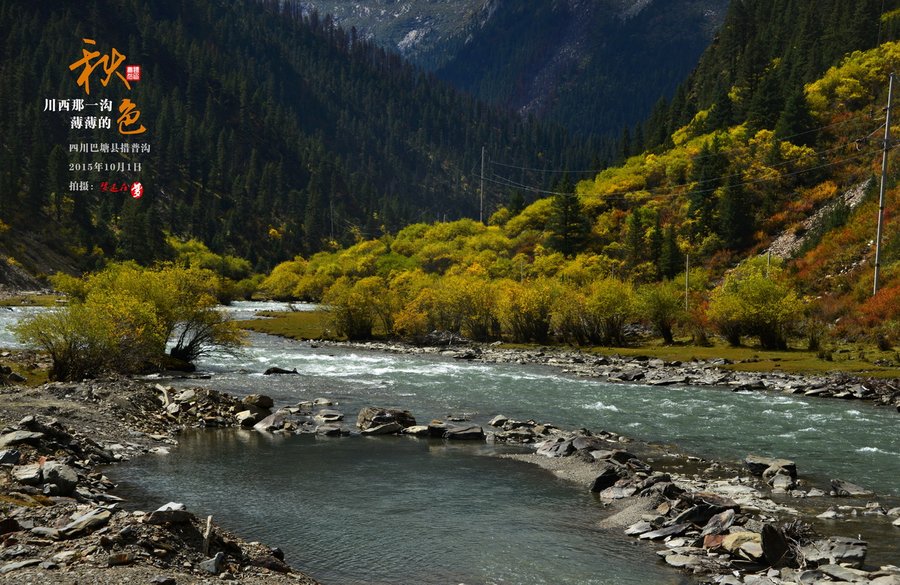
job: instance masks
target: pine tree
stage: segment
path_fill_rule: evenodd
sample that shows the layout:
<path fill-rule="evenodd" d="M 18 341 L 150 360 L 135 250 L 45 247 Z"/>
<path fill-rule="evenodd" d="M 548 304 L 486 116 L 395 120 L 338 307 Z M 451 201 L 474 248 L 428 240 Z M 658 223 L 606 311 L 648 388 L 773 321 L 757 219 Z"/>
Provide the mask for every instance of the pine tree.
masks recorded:
<path fill-rule="evenodd" d="M 811 113 L 803 90 L 797 90 L 789 97 L 775 127 L 775 137 L 779 140 L 789 140 L 796 145 L 810 146 L 815 145 L 817 138 L 817 133 L 813 130 L 816 125 Z"/>
<path fill-rule="evenodd" d="M 682 269 L 684 259 L 678 246 L 673 224 L 668 224 L 663 232 L 662 245 L 658 266 L 659 275 L 663 278 L 674 278 Z"/>
<path fill-rule="evenodd" d="M 568 257 L 573 256 L 585 246 L 591 229 L 589 219 L 585 216 L 583 207 L 571 181 L 567 173 L 561 182 L 556 188 L 556 193 L 553 197 L 551 207 L 551 214 L 547 227 L 550 234 L 548 245 Z"/>
<path fill-rule="evenodd" d="M 723 191 L 719 207 L 719 234 L 726 247 L 735 250 L 743 249 L 750 244 L 755 228 L 755 223 L 749 201 L 749 195 L 742 185 L 742 175 L 738 173 L 730 177 Z"/>

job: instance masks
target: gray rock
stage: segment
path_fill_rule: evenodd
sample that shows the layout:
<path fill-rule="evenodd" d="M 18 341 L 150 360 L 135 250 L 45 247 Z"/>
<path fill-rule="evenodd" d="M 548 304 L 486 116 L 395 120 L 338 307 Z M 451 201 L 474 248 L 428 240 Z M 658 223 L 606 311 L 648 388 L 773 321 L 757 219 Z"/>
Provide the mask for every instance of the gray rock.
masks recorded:
<path fill-rule="evenodd" d="M 877 577 L 869 582 L 869 585 L 900 585 L 900 575 L 893 574 L 895 575 L 884 575 Z"/>
<path fill-rule="evenodd" d="M 366 435 L 378 435 L 397 434 L 404 428 L 397 422 L 390 422 L 382 425 L 370 427 L 361 431 L 361 434 Z M 426 431 L 427 433 L 427 427 L 425 427 Z"/>
<path fill-rule="evenodd" d="M 42 482 L 43 474 L 42 467 L 38 464 L 28 464 L 30 465 L 17 466 L 13 467 L 11 474 L 13 479 L 18 482 L 27 485 L 37 485 Z"/>
<path fill-rule="evenodd" d="M 684 524 L 679 524 L 644 533 L 639 536 L 639 539 L 646 540 L 658 540 L 670 536 L 677 536 L 685 533 L 685 532 L 692 527 L 690 523 L 682 523 Z"/>
<path fill-rule="evenodd" d="M 818 567 L 818 571 L 827 575 L 838 581 L 853 582 L 869 582 L 869 572 L 849 568 L 834 564 L 824 565 Z"/>
<path fill-rule="evenodd" d="M 401 434 L 408 435 L 416 437 L 424 437 L 429 435 L 429 427 L 425 425 L 415 425 L 402 429 Z"/>
<path fill-rule="evenodd" d="M 898 518 L 892 522 L 892 525 L 896 527 L 900 527 L 900 518 Z"/>
<path fill-rule="evenodd" d="M 590 491 L 594 493 L 602 492 L 607 489 L 614 486 L 617 481 L 621 478 L 620 472 L 618 468 L 612 464 L 605 464 L 602 469 L 592 482 L 590 486 Z"/>
<path fill-rule="evenodd" d="M 448 425 L 443 437 L 444 439 L 451 440 L 485 440 L 485 433 L 481 426 L 477 425 L 460 426 L 454 425 Z"/>
<path fill-rule="evenodd" d="M 700 559 L 693 556 L 687 556 L 679 554 L 673 554 L 665 557 L 665 562 L 669 565 L 678 568 L 683 568 L 692 567 L 700 564 Z"/>
<path fill-rule="evenodd" d="M 358 412 L 357 421 L 357 427 L 362 430 L 395 422 L 404 428 L 416 425 L 416 420 L 409 411 L 397 409 L 390 409 L 375 407 L 365 407 Z"/>
<path fill-rule="evenodd" d="M 195 390 L 191 389 L 186 389 L 175 396 L 174 401 L 181 403 L 187 403 L 194 402 L 197 398 Z"/>
<path fill-rule="evenodd" d="M 152 512 L 144 517 L 144 523 L 155 525 L 176 524 L 182 524 L 190 522 L 194 518 L 193 514 L 185 510 L 171 509 L 161 509 Z"/>
<path fill-rule="evenodd" d="M 56 485 L 56 489 L 52 490 L 50 495 L 68 496 L 72 494 L 76 487 L 78 482 L 78 477 L 76 471 L 72 468 L 66 465 L 56 461 L 47 461 L 43 467 L 43 483 Z"/>
<path fill-rule="evenodd" d="M 561 437 L 545 441 L 544 441 L 537 450 L 537 454 L 552 458 L 561 457 L 565 457 L 575 452 L 576 450 L 571 439 L 565 439 Z"/>
<path fill-rule="evenodd" d="M 112 516 L 112 511 L 102 508 L 95 508 L 76 518 L 71 522 L 62 528 L 59 532 L 65 537 L 72 537 L 82 533 L 91 532 L 107 524 Z"/>
<path fill-rule="evenodd" d="M 339 411 L 327 409 L 322 409 L 315 413 L 314 419 L 321 424 L 342 421 L 345 415 Z"/>
<path fill-rule="evenodd" d="M 223 570 L 225 554 L 221 552 L 217 552 L 212 558 L 202 561 L 199 565 L 200 569 L 208 573 L 217 575 Z"/>
<path fill-rule="evenodd" d="M 289 370 L 278 367 L 270 367 L 264 371 L 264 375 L 288 375 L 292 374 L 294 375 L 298 374 L 296 368 Z"/>
<path fill-rule="evenodd" d="M 716 535 L 724 533 L 729 528 L 733 525 L 736 515 L 734 509 L 729 509 L 710 518 L 704 527 L 700 535 L 702 537 L 711 534 Z"/>
<path fill-rule="evenodd" d="M 175 579 L 171 577 L 160 575 L 156 576 L 150 581 L 151 585 L 178 585 Z"/>
<path fill-rule="evenodd" d="M 795 462 L 787 459 L 773 458 L 765 457 L 751 454 L 744 458 L 744 464 L 753 475 L 762 477 L 768 468 L 783 469 L 793 478 L 797 478 L 797 471 Z"/>
<path fill-rule="evenodd" d="M 839 497 L 871 497 L 875 495 L 873 491 L 840 479 L 832 479 L 830 484 L 835 495 Z"/>
<path fill-rule="evenodd" d="M 332 423 L 317 425 L 315 432 L 318 435 L 330 437 L 339 437 L 350 433 L 340 424 Z"/>
<path fill-rule="evenodd" d="M 272 398 L 266 395 L 254 394 L 250 394 L 242 399 L 243 404 L 265 410 L 269 410 L 274 407 L 274 402 Z"/>
<path fill-rule="evenodd" d="M 236 414 L 235 418 L 238 424 L 242 427 L 247 428 L 252 427 L 261 420 L 258 415 L 249 410 L 245 410 Z"/>
<path fill-rule="evenodd" d="M 783 491 L 785 492 L 794 489 L 796 486 L 796 482 L 789 474 L 781 472 L 781 468 L 779 468 L 779 473 L 777 473 L 769 480 L 769 484 L 773 489 Z"/>
<path fill-rule="evenodd" d="M 253 426 L 254 429 L 261 432 L 271 432 L 283 428 L 286 418 L 286 414 L 274 413 Z"/>
<path fill-rule="evenodd" d="M 22 568 L 28 568 L 26 567 L 37 565 L 41 563 L 41 559 L 29 559 L 20 561 L 4 564 L 0 569 L 0 574 L 6 574 Z"/>
<path fill-rule="evenodd" d="M 111 567 L 114 566 L 123 566 L 132 564 L 136 559 L 136 555 L 132 552 L 122 552 L 118 553 L 114 553 L 109 556 L 107 560 L 107 565 Z"/>
<path fill-rule="evenodd" d="M 653 525 L 649 522 L 643 520 L 631 525 L 625 529 L 625 534 L 631 536 L 637 536 L 649 532 L 653 530 Z"/>
<path fill-rule="evenodd" d="M 491 419 L 488 424 L 495 427 L 502 427 L 509 419 L 502 415 L 497 415 Z"/>
<path fill-rule="evenodd" d="M 867 542 L 845 537 L 835 536 L 829 538 L 815 541 L 801 548 L 801 552 L 807 563 L 814 567 L 826 564 L 845 564 L 854 567 L 861 567 L 867 552 Z"/>
<path fill-rule="evenodd" d="M 30 530 L 30 534 L 39 538 L 48 538 L 52 540 L 59 540 L 61 537 L 60 531 L 57 529 L 49 527 L 35 527 Z"/>
<path fill-rule="evenodd" d="M 45 437 L 44 433 L 39 432 L 25 431 L 19 430 L 21 431 L 14 431 L 0 436 L 0 449 L 15 445 L 24 444 L 36 445 Z"/>
<path fill-rule="evenodd" d="M 2 450 L 0 453 L 0 465 L 16 465 L 19 463 L 21 455 L 18 450 Z"/>

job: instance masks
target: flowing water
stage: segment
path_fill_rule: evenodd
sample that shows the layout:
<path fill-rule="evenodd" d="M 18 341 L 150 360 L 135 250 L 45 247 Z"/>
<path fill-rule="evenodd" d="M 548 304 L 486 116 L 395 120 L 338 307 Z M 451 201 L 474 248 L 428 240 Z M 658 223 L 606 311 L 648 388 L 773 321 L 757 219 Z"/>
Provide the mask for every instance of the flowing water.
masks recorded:
<path fill-rule="evenodd" d="M 186 433 L 171 455 L 149 456 L 109 470 L 111 476 L 125 480 L 124 493 L 146 508 L 173 500 L 184 501 L 191 509 L 215 514 L 217 520 L 247 537 L 282 546 L 290 563 L 329 584 L 422 583 L 570 584 L 617 583 L 678 583 L 681 578 L 661 565 L 650 548 L 596 529 L 604 509 L 585 491 L 528 464 L 488 457 L 494 447 L 389 437 L 330 439 L 307 437 L 276 438 L 247 430 Z M 203 385 L 238 394 L 265 393 L 281 405 L 325 396 L 352 421 L 361 406 L 372 405 L 410 409 L 420 422 L 462 413 L 483 424 L 496 413 L 572 427 L 613 430 L 639 439 L 676 444 L 694 454 L 736 460 L 750 453 L 794 458 L 801 475 L 821 484 L 832 476 L 851 480 L 896 498 L 900 493 L 900 439 L 896 413 L 867 404 L 762 393 L 734 393 L 721 389 L 610 384 L 568 376 L 550 367 L 469 363 L 442 357 L 371 352 L 347 348 L 321 347 L 253 333 L 248 347 L 238 354 L 216 353 L 199 364 L 212 379 L 175 381 L 176 386 Z M 247 318 L 260 305 L 243 303 L 229 309 L 237 318 Z M 298 369 L 297 376 L 262 376 L 269 366 Z M 0 346 L 4 339 L 0 312 Z"/>

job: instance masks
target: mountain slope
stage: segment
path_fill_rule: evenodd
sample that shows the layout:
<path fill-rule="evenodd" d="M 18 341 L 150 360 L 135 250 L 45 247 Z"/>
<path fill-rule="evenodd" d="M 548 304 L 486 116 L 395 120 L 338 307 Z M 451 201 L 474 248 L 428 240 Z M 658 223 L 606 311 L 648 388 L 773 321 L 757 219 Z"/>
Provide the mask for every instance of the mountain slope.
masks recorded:
<path fill-rule="evenodd" d="M 202 240 L 218 252 L 237 253 L 262 267 L 303 251 L 309 253 L 330 244 L 395 229 L 417 218 L 478 216 L 477 174 L 483 145 L 499 155 L 536 164 L 573 165 L 588 159 L 594 150 L 588 143 L 572 141 L 563 130 L 529 122 L 463 95 L 383 50 L 303 11 L 298 3 L 193 0 L 173 5 L 150 5 L 134 0 L 95 0 L 57 10 L 43 3 L 0 2 L 0 157 L 0 219 L 13 228 L 4 238 L 11 241 L 16 231 L 45 229 L 72 249 L 92 251 L 95 258 L 114 256 L 148 261 L 166 254 L 161 231 Z M 117 134 L 67 128 L 69 117 L 42 112 L 45 98 L 76 98 L 81 91 L 67 65 L 81 56 L 82 38 L 94 38 L 106 53 L 113 46 L 143 67 L 144 79 L 127 93 L 117 81 L 101 92 L 117 101 L 127 96 L 140 106 L 151 152 L 143 157 L 144 170 L 137 174 L 67 173 L 65 164 L 90 164 L 91 153 L 69 153 L 69 143 L 106 141 Z M 100 182 L 139 179 L 147 188 L 141 201 L 100 190 Z M 92 187 L 86 192 L 69 192 L 69 178 L 87 179 Z M 56 171 L 45 173 L 49 161 Z M 130 158 L 113 154 L 114 161 Z"/>

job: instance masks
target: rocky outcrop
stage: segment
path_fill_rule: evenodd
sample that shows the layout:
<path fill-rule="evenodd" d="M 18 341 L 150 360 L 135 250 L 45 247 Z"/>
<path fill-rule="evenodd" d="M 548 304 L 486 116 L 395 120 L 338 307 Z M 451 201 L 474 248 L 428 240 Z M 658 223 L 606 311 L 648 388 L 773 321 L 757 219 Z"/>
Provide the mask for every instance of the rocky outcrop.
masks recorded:
<path fill-rule="evenodd" d="M 365 431 L 377 427 L 382 427 L 386 425 L 396 425 L 396 433 L 405 428 L 415 426 L 417 421 L 409 411 L 404 410 L 374 407 L 365 407 L 358 413 L 356 426 L 359 430 Z"/>

